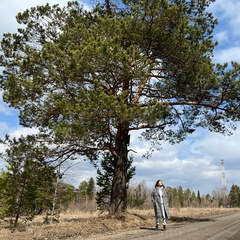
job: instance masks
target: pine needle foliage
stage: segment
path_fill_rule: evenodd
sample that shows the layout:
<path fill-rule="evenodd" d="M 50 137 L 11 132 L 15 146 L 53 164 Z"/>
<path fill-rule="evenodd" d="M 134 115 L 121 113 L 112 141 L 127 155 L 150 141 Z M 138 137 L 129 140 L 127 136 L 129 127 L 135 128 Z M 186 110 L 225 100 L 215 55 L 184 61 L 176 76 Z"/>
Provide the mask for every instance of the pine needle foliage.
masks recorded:
<path fill-rule="evenodd" d="M 152 147 L 158 147 L 164 140 L 174 144 L 182 141 L 197 128 L 201 127 L 224 134 L 230 134 L 235 128 L 234 122 L 239 121 L 240 114 L 240 85 L 239 81 L 240 65 L 234 61 L 229 65 L 212 63 L 213 50 L 217 43 L 213 41 L 213 31 L 217 21 L 208 10 L 208 6 L 215 0 L 198 1 L 182 0 L 144 0 L 140 1 L 130 0 L 114 1 L 107 0 L 103 3 L 95 5 L 90 11 L 85 10 L 75 1 L 62 8 L 57 5 L 37 6 L 18 14 L 16 18 L 20 26 L 17 33 L 5 33 L 1 43 L 0 66 L 4 68 L 1 77 L 1 87 L 4 91 L 3 98 L 6 103 L 20 111 L 20 124 L 26 127 L 37 127 L 40 131 L 39 137 L 57 146 L 55 153 L 56 158 L 62 157 L 66 159 L 79 157 L 85 157 L 91 161 L 99 159 L 99 154 L 105 151 L 109 152 L 114 159 L 114 173 L 111 202 L 111 215 L 127 208 L 127 170 L 130 132 L 139 130 L 143 141 L 149 141 Z"/>

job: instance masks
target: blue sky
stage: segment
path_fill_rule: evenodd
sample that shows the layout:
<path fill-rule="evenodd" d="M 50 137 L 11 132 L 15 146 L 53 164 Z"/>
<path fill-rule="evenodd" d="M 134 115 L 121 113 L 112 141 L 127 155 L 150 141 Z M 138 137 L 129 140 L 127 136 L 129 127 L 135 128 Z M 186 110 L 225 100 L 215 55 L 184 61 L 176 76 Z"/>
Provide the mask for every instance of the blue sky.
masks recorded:
<path fill-rule="evenodd" d="M 175 145 L 170 145 L 167 143 L 162 144 L 162 150 L 155 151 L 150 159 L 143 159 L 142 157 L 149 145 L 148 142 L 139 142 L 137 132 L 131 133 L 131 141 L 130 148 L 137 152 L 133 154 L 134 160 L 134 164 L 137 168 L 136 173 L 131 183 L 136 184 L 143 182 L 149 187 L 153 187 L 157 179 L 162 179 L 166 186 L 177 187 L 181 185 L 184 189 L 189 188 L 196 192 L 199 190 L 201 194 L 211 193 L 215 190 L 221 188 L 221 159 L 224 159 L 225 174 L 228 190 L 234 184 L 240 185 L 240 148 L 238 142 L 240 138 L 240 123 L 238 128 L 231 137 L 225 136 L 215 133 L 211 133 L 206 130 L 199 129 L 182 143 Z M 215 48 L 213 61 L 221 63 L 233 61 L 240 62 L 240 17 L 239 13 L 240 5 L 240 1 L 232 0 L 217 0 L 210 8 L 214 15 L 219 20 L 219 24 L 215 27 L 214 39 L 219 41 L 219 45 Z M 55 4 L 66 5 L 67 0 L 1 0 L 0 5 L 0 39 L 2 39 L 2 34 L 6 32 L 16 32 L 18 25 L 15 19 L 16 14 L 23 11 L 31 6 L 42 5 L 46 3 Z M 31 134 L 37 130 L 31 129 L 25 129 L 19 126 L 18 116 L 18 112 L 8 107 L 2 100 L 2 92 L 0 92 L 0 138 L 7 134 L 13 137 L 17 137 L 23 134 Z M 82 181 L 96 176 L 96 171 L 89 164 L 79 161 L 79 163 L 68 170 L 65 176 L 65 181 L 72 184 L 77 187 Z M 83 5 L 88 6 L 95 1 L 82 1 Z M 4 167 L 4 162 L 0 159 L 0 167 Z M 0 146 L 0 152 L 4 148 Z"/>

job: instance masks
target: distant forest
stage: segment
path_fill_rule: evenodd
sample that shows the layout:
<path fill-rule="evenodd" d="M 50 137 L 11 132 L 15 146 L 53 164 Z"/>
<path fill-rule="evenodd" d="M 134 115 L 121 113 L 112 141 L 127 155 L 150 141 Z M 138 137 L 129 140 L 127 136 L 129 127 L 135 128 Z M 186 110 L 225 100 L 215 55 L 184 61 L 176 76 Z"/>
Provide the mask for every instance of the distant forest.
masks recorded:
<path fill-rule="evenodd" d="M 0 213 L 1 219 L 10 219 L 10 223 L 11 227 L 16 227 L 20 218 L 25 218 L 29 220 L 33 219 L 35 215 L 42 214 L 46 215 L 45 222 L 57 221 L 61 212 L 70 211 L 93 212 L 99 210 L 103 212 L 109 210 L 110 192 L 110 185 L 99 186 L 98 182 L 102 178 L 97 178 L 97 184 L 92 177 L 87 181 L 80 182 L 78 189 L 71 185 L 63 182 L 61 176 L 52 174 L 50 168 L 48 173 L 45 168 L 45 174 L 36 176 L 33 170 L 28 175 L 23 173 L 21 174 L 6 172 L 2 172 L 0 176 Z M 199 208 L 236 207 L 240 207 L 240 187 L 233 184 L 228 195 L 223 196 L 221 189 L 217 189 L 211 194 L 201 195 L 199 190 L 197 193 L 189 189 L 184 189 L 180 186 L 175 188 L 170 187 L 166 187 L 169 199 L 169 206 L 172 208 L 182 208 L 186 207 Z M 137 185 L 129 185 L 128 190 L 128 208 L 143 209 L 151 209 L 153 206 L 150 197 L 152 189 L 148 188 L 143 181 Z M 42 167 L 37 166 L 40 173 Z"/>

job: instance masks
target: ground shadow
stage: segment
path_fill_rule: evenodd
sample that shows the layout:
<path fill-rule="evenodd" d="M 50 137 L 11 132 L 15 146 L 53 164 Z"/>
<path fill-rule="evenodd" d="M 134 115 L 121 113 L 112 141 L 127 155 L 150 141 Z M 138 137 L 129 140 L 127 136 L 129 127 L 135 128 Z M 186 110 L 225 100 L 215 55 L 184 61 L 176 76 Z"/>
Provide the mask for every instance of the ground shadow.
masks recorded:
<path fill-rule="evenodd" d="M 183 217 L 171 217 L 170 220 L 173 223 L 184 223 L 182 224 L 189 222 L 205 222 L 214 221 L 213 219 L 209 218 L 199 218 Z M 140 227 L 140 229 L 145 230 L 147 230 L 156 231 L 155 227 Z M 159 231 L 163 231 L 160 227 L 158 230 Z"/>
<path fill-rule="evenodd" d="M 140 227 L 140 229 L 147 230 L 152 230 L 156 231 L 156 229 L 151 227 Z M 160 228 L 158 231 L 161 230 Z"/>
<path fill-rule="evenodd" d="M 171 217 L 170 220 L 172 222 L 178 222 L 176 223 L 183 222 L 201 222 L 214 221 L 213 219 L 209 218 L 199 218 L 183 217 Z"/>

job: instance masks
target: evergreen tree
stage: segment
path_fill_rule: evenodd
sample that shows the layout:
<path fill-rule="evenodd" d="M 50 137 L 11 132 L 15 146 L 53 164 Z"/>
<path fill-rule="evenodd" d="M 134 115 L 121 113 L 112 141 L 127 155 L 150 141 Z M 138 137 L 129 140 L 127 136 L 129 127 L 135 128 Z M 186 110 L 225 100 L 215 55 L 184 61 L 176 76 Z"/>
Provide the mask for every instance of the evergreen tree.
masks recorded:
<path fill-rule="evenodd" d="M 188 187 L 184 192 L 184 205 L 185 207 L 189 207 L 190 205 L 191 191 Z"/>
<path fill-rule="evenodd" d="M 104 154 L 103 158 L 100 163 L 100 167 L 97 168 L 97 174 L 96 183 L 99 187 L 99 189 L 96 194 L 96 201 L 99 209 L 102 210 L 109 210 L 110 212 L 110 202 L 112 189 L 112 185 L 114 174 L 114 159 L 109 153 L 105 153 L 107 154 Z M 127 168 L 127 185 L 128 185 L 130 181 L 135 174 L 136 167 L 132 167 L 133 157 L 130 157 Z"/>
<path fill-rule="evenodd" d="M 76 194 L 77 200 L 79 207 L 79 209 L 90 210 L 93 208 L 95 209 L 95 194 L 96 190 L 95 189 L 95 182 L 92 176 L 88 181 L 85 180 L 81 182 L 78 189 Z"/>
<path fill-rule="evenodd" d="M 8 170 L 2 172 L 0 183 L 1 196 L 0 200 L 1 212 L 2 217 L 6 217 L 10 218 L 10 223 L 13 228 L 17 226 L 19 218 L 23 216 L 31 220 L 39 211 L 50 208 L 52 201 L 54 177 L 55 179 L 54 167 L 48 165 L 48 164 L 45 160 L 45 155 L 47 152 L 47 147 L 39 145 L 35 145 L 34 137 L 28 136 L 26 138 L 22 137 L 18 140 L 14 138 L 13 140 L 9 139 L 7 135 L 4 144 L 5 142 L 7 148 L 4 154 L 2 155 L 7 164 L 6 169 Z"/>
<path fill-rule="evenodd" d="M 143 187 L 142 184 L 138 184 L 138 185 L 135 191 L 135 201 L 134 206 L 140 207 L 139 206 L 143 205 L 147 197 Z"/>
<path fill-rule="evenodd" d="M 205 207 L 210 207 L 211 206 L 213 201 L 210 195 L 211 194 L 206 194 L 205 198 L 206 200 Z"/>
<path fill-rule="evenodd" d="M 106 153 L 101 161 L 100 166 L 100 168 L 97 168 L 97 172 L 96 183 L 99 187 L 99 189 L 96 194 L 96 199 L 97 205 L 100 210 L 109 210 L 110 206 L 110 201 L 112 184 L 114 172 L 114 166 L 113 159 L 109 153 Z"/>
<path fill-rule="evenodd" d="M 94 198 L 95 190 L 95 182 L 93 178 L 91 177 L 88 182 L 86 192 L 87 190 L 87 194 L 90 200 L 92 200 Z"/>
<path fill-rule="evenodd" d="M 200 191 L 198 189 L 197 198 L 198 205 L 200 208 L 201 204 L 201 200 Z"/>
<path fill-rule="evenodd" d="M 177 192 L 178 196 L 178 200 L 181 208 L 184 207 L 184 194 L 183 190 L 181 186 L 179 186 L 178 189 L 178 194 Z"/>
<path fill-rule="evenodd" d="M 196 200 L 197 200 L 195 192 L 193 191 L 191 195 L 190 200 L 192 207 L 196 207 Z"/>
<path fill-rule="evenodd" d="M 240 207 L 240 190 L 239 186 L 238 186 L 234 184 L 233 184 L 230 191 L 229 195 L 230 201 L 230 206 L 233 207 Z"/>
<path fill-rule="evenodd" d="M 73 185 L 65 183 L 60 183 L 59 190 L 59 197 L 61 209 L 66 210 L 68 207 L 70 203 L 74 198 L 76 194 L 75 191 L 75 189 Z"/>
<path fill-rule="evenodd" d="M 173 199 L 172 188 L 168 186 L 167 188 L 166 186 L 166 188 L 168 195 L 168 199 L 169 207 L 172 207 L 173 205 Z"/>
<path fill-rule="evenodd" d="M 130 132 L 141 130 L 141 137 L 151 142 L 153 147 L 164 141 L 176 143 L 181 141 L 198 127 L 203 127 L 225 134 L 230 132 L 234 122 L 239 120 L 239 64 L 233 62 L 230 67 L 225 64 L 213 64 L 211 60 L 216 43 L 212 41 L 214 27 L 217 22 L 207 10 L 213 0 L 199 1 L 197 5 L 191 1 L 149 0 L 138 1 L 132 0 L 108 0 L 89 11 L 82 10 L 77 2 L 69 2 L 67 7 L 61 8 L 57 5 L 38 6 L 17 15 L 17 21 L 21 26 L 16 34 L 5 33 L 1 44 L 0 66 L 4 68 L 1 77 L 1 87 L 4 91 L 3 98 L 6 103 L 20 111 L 20 122 L 22 126 L 39 128 L 39 137 L 56 147 L 53 152 L 56 158 L 74 158 L 85 155 L 92 161 L 98 159 L 99 153 L 108 151 L 113 159 L 114 169 L 110 199 L 111 215 L 127 208 L 127 173 Z"/>
<path fill-rule="evenodd" d="M 87 192 L 88 184 L 86 180 L 85 180 L 80 183 L 78 191 L 79 195 L 79 200 L 84 210 L 85 209 L 87 208 L 88 199 L 88 195 Z M 84 202 L 84 206 L 83 204 Z"/>
<path fill-rule="evenodd" d="M 143 183 L 139 183 L 135 188 L 135 186 L 131 188 L 131 192 L 129 188 L 128 195 L 128 205 L 133 208 L 135 207 L 139 207 L 143 206 L 146 201 L 147 197 L 147 191 L 144 182 L 141 182 Z"/>

